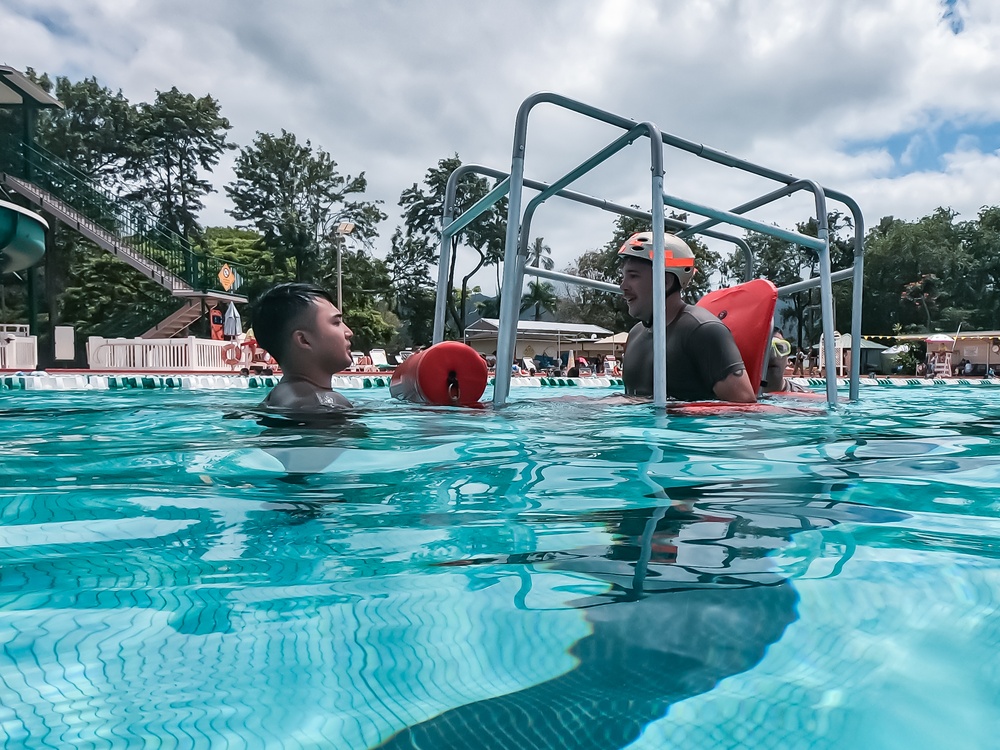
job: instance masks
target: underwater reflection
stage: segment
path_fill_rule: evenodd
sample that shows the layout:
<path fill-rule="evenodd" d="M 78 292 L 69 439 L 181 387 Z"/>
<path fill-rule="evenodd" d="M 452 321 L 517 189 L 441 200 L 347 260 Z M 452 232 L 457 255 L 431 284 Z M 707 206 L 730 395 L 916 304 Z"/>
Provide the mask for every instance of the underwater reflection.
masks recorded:
<path fill-rule="evenodd" d="M 460 706 L 396 733 L 379 748 L 562 748 L 581 750 L 621 748 L 636 740 L 647 724 L 665 715 L 670 704 L 712 690 L 722 679 L 753 668 L 796 618 L 797 593 L 777 570 L 767 553 L 786 545 L 792 534 L 807 529 L 831 527 L 845 517 L 873 522 L 898 520 L 904 515 L 855 507 L 784 498 L 776 504 L 742 506 L 734 501 L 733 490 L 714 485 L 710 488 L 684 488 L 682 497 L 667 498 L 671 505 L 591 513 L 590 520 L 599 520 L 614 537 L 608 547 L 509 556 L 501 562 L 534 570 L 558 570 L 584 574 L 610 584 L 606 593 L 576 601 L 593 632 L 575 643 L 569 652 L 580 662 L 574 669 L 554 679 L 509 694 Z"/>

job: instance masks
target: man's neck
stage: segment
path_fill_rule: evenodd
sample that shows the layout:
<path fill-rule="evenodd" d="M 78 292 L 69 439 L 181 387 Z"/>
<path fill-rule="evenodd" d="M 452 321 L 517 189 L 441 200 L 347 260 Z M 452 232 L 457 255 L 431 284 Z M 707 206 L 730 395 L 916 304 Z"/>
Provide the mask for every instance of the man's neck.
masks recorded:
<path fill-rule="evenodd" d="M 301 383 L 310 385 L 321 390 L 332 390 L 331 376 L 312 370 L 302 370 L 296 369 L 284 370 L 283 381 L 287 383 Z"/>

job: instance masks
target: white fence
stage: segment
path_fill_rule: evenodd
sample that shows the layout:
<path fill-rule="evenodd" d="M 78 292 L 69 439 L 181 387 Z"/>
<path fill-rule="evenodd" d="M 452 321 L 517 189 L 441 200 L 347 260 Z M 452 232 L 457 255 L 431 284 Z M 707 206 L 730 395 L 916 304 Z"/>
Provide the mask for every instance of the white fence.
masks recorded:
<path fill-rule="evenodd" d="M 87 342 L 88 365 L 92 370 L 128 370 L 184 372 L 213 371 L 237 371 L 250 365 L 250 355 L 248 349 L 232 342 L 203 339 L 193 337 L 164 339 L 109 339 L 93 336 Z M 225 352 L 233 352 L 234 345 L 240 360 L 233 364 L 226 364 Z"/>
<path fill-rule="evenodd" d="M 0 325 L 0 370 L 14 370 L 33 371 L 37 366 L 38 357 L 37 348 L 37 337 L 28 335 L 26 326 L 5 325 Z"/>

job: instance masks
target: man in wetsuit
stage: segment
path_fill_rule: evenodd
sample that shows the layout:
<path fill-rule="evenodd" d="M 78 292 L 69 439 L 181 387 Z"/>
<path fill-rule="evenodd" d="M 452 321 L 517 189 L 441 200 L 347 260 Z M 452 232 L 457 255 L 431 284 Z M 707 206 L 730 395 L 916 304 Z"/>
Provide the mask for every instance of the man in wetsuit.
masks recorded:
<path fill-rule="evenodd" d="M 708 310 L 687 304 L 681 298 L 681 292 L 694 277 L 694 253 L 684 241 L 672 235 L 666 235 L 666 308 L 663 312 L 667 325 L 667 392 L 669 397 L 685 400 L 714 399 L 751 404 L 756 401 L 756 391 L 752 384 L 730 330 Z M 618 252 L 622 263 L 622 281 L 620 285 L 631 316 L 640 320 L 629 333 L 623 362 L 623 374 L 626 395 L 649 397 L 653 391 L 653 342 L 652 329 L 654 313 L 652 286 L 652 232 L 641 232 L 630 237 Z"/>

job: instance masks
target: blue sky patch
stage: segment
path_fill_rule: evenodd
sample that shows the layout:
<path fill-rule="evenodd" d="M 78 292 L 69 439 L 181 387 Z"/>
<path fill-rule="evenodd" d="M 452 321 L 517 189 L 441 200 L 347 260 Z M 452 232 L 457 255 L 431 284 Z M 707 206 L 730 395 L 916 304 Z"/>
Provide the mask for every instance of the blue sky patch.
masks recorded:
<path fill-rule="evenodd" d="M 55 37 L 64 38 L 71 38 L 79 35 L 77 31 L 69 22 L 68 14 L 62 13 L 55 13 L 50 15 L 41 10 L 33 9 L 24 14 L 25 17 L 40 24 L 50 33 Z"/>
<path fill-rule="evenodd" d="M 962 11 L 968 0 L 940 0 L 943 8 L 942 20 L 947 23 L 955 35 L 960 34 L 964 29 L 964 20 L 962 16 Z"/>
<path fill-rule="evenodd" d="M 893 158 L 893 166 L 888 176 L 895 177 L 915 172 L 940 171 L 943 167 L 943 155 L 953 152 L 958 148 L 975 149 L 988 154 L 1000 150 L 1000 122 L 978 123 L 943 121 L 933 126 L 895 134 L 883 140 L 852 141 L 847 146 L 846 151 L 852 155 L 871 150 L 885 149 Z"/>

